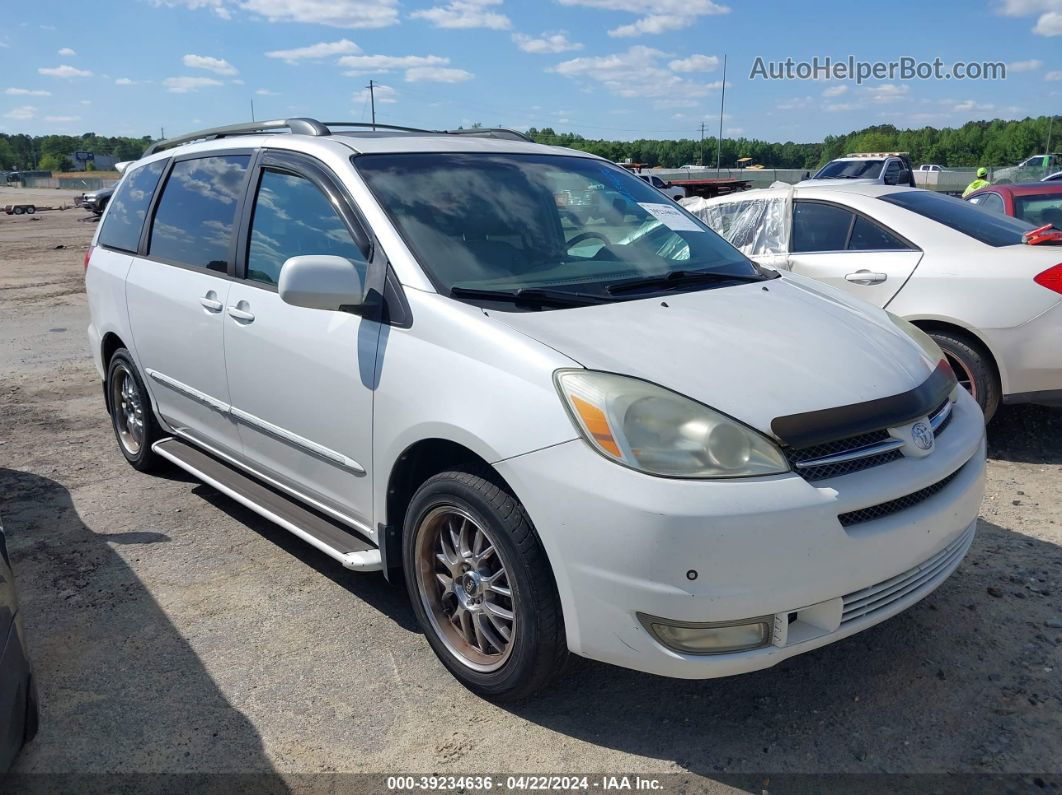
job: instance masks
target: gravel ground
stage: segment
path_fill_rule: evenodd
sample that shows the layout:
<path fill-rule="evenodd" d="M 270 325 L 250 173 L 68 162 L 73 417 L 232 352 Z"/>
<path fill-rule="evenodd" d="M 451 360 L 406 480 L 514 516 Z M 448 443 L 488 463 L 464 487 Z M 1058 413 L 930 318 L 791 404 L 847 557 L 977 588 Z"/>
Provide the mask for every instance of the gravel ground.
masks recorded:
<path fill-rule="evenodd" d="M 977 539 L 956 575 L 918 606 L 870 631 L 759 673 L 702 682 L 673 681 L 580 660 L 557 686 L 528 705 L 502 708 L 475 698 L 452 681 L 420 636 L 403 590 L 373 575 L 352 574 L 302 542 L 176 471 L 156 478 L 128 468 L 116 449 L 86 344 L 82 257 L 93 228 L 79 211 L 0 219 L 0 503 L 20 589 L 31 657 L 41 692 L 43 727 L 17 763 L 21 772 L 441 772 L 676 772 L 720 780 L 741 772 L 810 773 L 1060 773 L 1060 687 L 1062 412 L 1032 407 L 1004 408 L 991 426 L 988 487 Z M 29 193 L 0 188 L 1 205 Z M 50 191 L 30 200 L 54 204 L 59 193 Z"/>

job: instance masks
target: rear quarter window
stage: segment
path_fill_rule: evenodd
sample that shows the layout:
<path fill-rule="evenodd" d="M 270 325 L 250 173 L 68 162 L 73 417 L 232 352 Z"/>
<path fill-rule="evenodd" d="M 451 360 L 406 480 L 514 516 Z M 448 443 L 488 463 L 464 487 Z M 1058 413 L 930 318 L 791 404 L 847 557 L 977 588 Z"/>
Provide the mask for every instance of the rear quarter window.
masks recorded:
<path fill-rule="evenodd" d="M 962 233 L 990 246 L 998 247 L 1022 243 L 1022 236 L 1035 227 L 1030 223 L 988 211 L 965 201 L 925 190 L 912 190 L 892 193 L 878 197 L 883 201 L 903 208 Z"/>
<path fill-rule="evenodd" d="M 97 241 L 101 246 L 133 253 L 137 252 L 147 210 L 167 160 L 161 159 L 137 168 L 128 174 L 113 196 Z"/>

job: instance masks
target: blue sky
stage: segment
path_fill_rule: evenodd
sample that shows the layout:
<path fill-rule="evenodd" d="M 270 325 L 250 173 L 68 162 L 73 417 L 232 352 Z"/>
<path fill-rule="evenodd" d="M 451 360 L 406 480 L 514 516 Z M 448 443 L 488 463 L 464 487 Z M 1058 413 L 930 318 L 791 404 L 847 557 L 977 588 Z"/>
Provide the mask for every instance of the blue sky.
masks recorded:
<path fill-rule="evenodd" d="M 804 142 L 886 121 L 905 127 L 957 125 L 972 119 L 1011 118 L 1062 112 L 1062 0 L 944 0 L 882 4 L 832 0 L 797 2 L 758 0 L 99 0 L 86 4 L 41 0 L 9 5 L 0 37 L 0 131 L 33 133 L 170 134 L 248 119 L 253 100 L 257 119 L 303 115 L 329 120 L 368 121 L 367 82 L 377 81 L 377 121 L 416 126 L 453 127 L 474 122 L 523 128 L 537 126 L 607 138 L 696 137 L 703 121 L 709 135 L 717 131 L 723 55 L 727 55 L 725 135 Z M 813 56 L 886 62 L 906 56 L 928 61 L 1001 61 L 1010 65 L 1007 80 L 851 81 L 749 79 L 756 58 L 810 60 Z"/>

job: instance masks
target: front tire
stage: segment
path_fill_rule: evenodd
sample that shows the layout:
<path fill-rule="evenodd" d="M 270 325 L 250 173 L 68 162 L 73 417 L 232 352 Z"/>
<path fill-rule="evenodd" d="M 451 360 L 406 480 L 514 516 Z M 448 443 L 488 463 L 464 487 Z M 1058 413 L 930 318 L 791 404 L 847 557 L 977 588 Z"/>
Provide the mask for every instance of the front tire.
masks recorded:
<path fill-rule="evenodd" d="M 127 461 L 136 469 L 143 472 L 151 471 L 158 467 L 160 459 L 150 448 L 162 435 L 152 409 L 149 396 L 130 354 L 126 348 L 120 348 L 114 353 L 108 365 L 106 385 L 107 401 L 118 446 Z"/>
<path fill-rule="evenodd" d="M 986 424 L 991 420 L 998 408 L 1001 398 L 1001 387 L 994 363 L 989 355 L 980 344 L 963 335 L 948 331 L 930 331 L 929 334 L 941 348 L 948 362 L 952 367 L 960 384 L 969 391 L 983 411 Z"/>
<path fill-rule="evenodd" d="M 502 702 L 527 698 L 548 684 L 563 666 L 567 654 L 562 613 L 551 568 L 524 507 L 482 467 L 442 472 L 427 480 L 414 495 L 407 512 L 403 532 L 403 557 L 405 577 L 412 605 L 429 644 L 446 667 L 464 686 L 483 697 Z"/>

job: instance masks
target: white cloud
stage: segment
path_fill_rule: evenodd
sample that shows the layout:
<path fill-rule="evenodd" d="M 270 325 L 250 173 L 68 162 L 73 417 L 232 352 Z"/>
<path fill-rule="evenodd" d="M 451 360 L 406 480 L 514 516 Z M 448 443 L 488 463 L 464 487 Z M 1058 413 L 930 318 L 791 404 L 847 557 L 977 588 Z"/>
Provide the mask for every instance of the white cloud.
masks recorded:
<path fill-rule="evenodd" d="M 361 48 L 353 42 L 345 38 L 334 42 L 322 42 L 307 46 L 292 49 L 271 51 L 266 53 L 267 57 L 285 60 L 289 63 L 295 63 L 299 60 L 308 59 L 321 59 L 336 55 L 356 54 L 361 52 Z"/>
<path fill-rule="evenodd" d="M 1048 81 L 1062 81 L 1062 70 L 1053 70 L 1045 73 L 1044 79 Z"/>
<path fill-rule="evenodd" d="M 66 123 L 80 120 L 80 116 L 54 115 L 44 117 L 44 120 L 48 122 L 59 123 Z"/>
<path fill-rule="evenodd" d="M 1004 0 L 997 7 L 998 13 L 1009 16 L 1019 17 L 1037 15 L 1037 21 L 1032 30 L 1035 34 L 1047 37 L 1062 35 L 1062 0 Z"/>
<path fill-rule="evenodd" d="M 645 15 L 631 23 L 607 31 L 611 37 L 631 37 L 647 34 L 656 34 L 685 28 L 693 24 L 698 17 L 729 13 L 731 9 L 710 0 L 558 0 L 563 5 L 591 7 L 609 11 L 617 11 Z"/>
<path fill-rule="evenodd" d="M 744 133 L 744 128 L 738 127 L 729 127 L 725 129 L 725 135 L 730 136 L 738 136 Z"/>
<path fill-rule="evenodd" d="M 682 59 L 673 60 L 669 62 L 669 67 L 672 71 L 685 73 L 711 71 L 717 68 L 719 64 L 719 58 L 716 56 L 711 56 L 700 54 L 694 54 Z"/>
<path fill-rule="evenodd" d="M 995 106 L 990 103 L 978 103 L 971 99 L 969 99 L 953 104 L 951 108 L 952 112 L 966 112 L 973 111 L 986 112 L 994 110 Z"/>
<path fill-rule="evenodd" d="M 196 91 L 201 88 L 207 87 L 220 86 L 224 84 L 220 81 L 212 78 L 203 77 L 182 76 L 178 77 L 168 77 L 162 81 L 167 90 L 172 93 L 188 93 Z"/>
<path fill-rule="evenodd" d="M 382 85 L 375 85 L 373 92 L 376 104 L 392 104 L 396 103 L 398 94 L 392 86 Z M 353 94 L 354 101 L 360 105 L 364 105 L 369 99 L 370 92 L 367 88 Z"/>
<path fill-rule="evenodd" d="M 501 5 L 502 0 L 454 0 L 448 4 L 412 12 L 411 18 L 426 20 L 437 27 L 466 29 L 477 28 L 485 28 L 499 30 L 510 29 L 511 21 L 504 15 L 488 9 L 493 6 Z"/>
<path fill-rule="evenodd" d="M 255 91 L 255 95 L 266 96 L 279 96 L 278 92 L 265 88 L 260 88 Z"/>
<path fill-rule="evenodd" d="M 842 112 L 860 109 L 863 107 L 861 104 L 853 102 L 839 102 L 837 103 L 827 103 L 823 108 L 828 112 Z"/>
<path fill-rule="evenodd" d="M 10 119 L 22 121 L 32 119 L 36 114 L 38 109 L 34 106 L 26 105 L 14 108 L 5 114 L 5 117 Z"/>
<path fill-rule="evenodd" d="M 61 65 L 53 68 L 38 68 L 38 73 L 42 75 L 60 78 L 64 78 L 87 77 L 92 76 L 92 71 L 82 70 L 68 65 Z"/>
<path fill-rule="evenodd" d="M 271 22 L 298 22 L 316 24 L 340 28 L 361 29 L 381 28 L 398 24 L 397 0 L 237 0 L 241 9 L 260 14 Z"/>
<path fill-rule="evenodd" d="M 670 107 L 690 107 L 696 103 L 696 99 L 720 88 L 722 82 L 705 83 L 681 76 L 660 64 L 660 59 L 666 57 L 667 53 L 641 45 L 636 45 L 623 52 L 602 56 L 582 57 L 562 62 L 551 68 L 552 72 L 581 81 L 589 85 L 598 84 L 614 94 L 626 98 L 649 98 L 662 108 L 668 102 Z"/>
<path fill-rule="evenodd" d="M 72 57 L 77 55 L 76 51 L 67 47 L 65 47 L 58 50 L 58 55 L 62 57 Z"/>
<path fill-rule="evenodd" d="M 871 100 L 877 103 L 886 103 L 899 101 L 909 92 L 909 86 L 905 84 L 890 84 L 886 83 L 879 86 L 867 87 L 863 90 L 870 96 Z"/>
<path fill-rule="evenodd" d="M 422 56 L 353 55 L 341 57 L 337 63 L 351 70 L 344 74 L 351 76 L 355 76 L 370 72 L 387 72 L 417 67 L 434 66 L 441 66 L 449 64 L 449 58 L 432 55 Z"/>
<path fill-rule="evenodd" d="M 796 97 L 780 102 L 776 107 L 781 110 L 794 110 L 807 108 L 815 105 L 815 100 L 810 96 Z"/>
<path fill-rule="evenodd" d="M 1047 37 L 1059 36 L 1062 35 L 1062 13 L 1056 12 L 1049 12 L 1041 16 L 1033 29 L 1034 33 Z"/>
<path fill-rule="evenodd" d="M 519 33 L 513 34 L 512 39 L 522 51 L 534 54 L 547 54 L 558 53 L 582 49 L 583 45 L 577 42 L 573 42 L 568 39 L 565 30 L 553 33 L 546 32 L 537 37 Z"/>
<path fill-rule="evenodd" d="M 185 67 L 207 70 L 221 75 L 232 76 L 238 74 L 238 70 L 230 63 L 226 60 L 212 57 L 193 54 L 185 54 L 182 60 Z"/>
<path fill-rule="evenodd" d="M 219 17 L 225 19 L 231 19 L 231 12 L 226 4 L 229 0 L 151 0 L 157 6 L 162 5 L 170 7 L 181 6 L 194 10 L 202 8 L 210 8 Z"/>
<path fill-rule="evenodd" d="M 825 97 L 836 97 L 845 94 L 850 88 L 846 85 L 837 85 L 826 88 L 821 94 Z"/>
<path fill-rule="evenodd" d="M 1008 73 L 1018 73 L 1039 70 L 1043 64 L 1040 60 L 1030 59 L 1032 60 L 1018 61 L 1007 64 L 1007 69 Z"/>
<path fill-rule="evenodd" d="M 44 90 L 37 90 L 11 87 L 4 89 L 4 94 L 12 96 L 50 96 L 51 92 Z"/>
<path fill-rule="evenodd" d="M 405 77 L 406 82 L 434 82 L 453 83 L 462 82 L 472 78 L 474 74 L 462 69 L 431 66 L 409 68 L 406 72 Z"/>
<path fill-rule="evenodd" d="M 116 79 L 114 82 L 116 86 L 126 86 L 135 85 L 136 81 L 126 77 Z"/>

